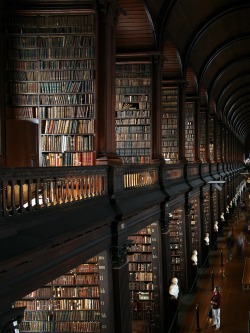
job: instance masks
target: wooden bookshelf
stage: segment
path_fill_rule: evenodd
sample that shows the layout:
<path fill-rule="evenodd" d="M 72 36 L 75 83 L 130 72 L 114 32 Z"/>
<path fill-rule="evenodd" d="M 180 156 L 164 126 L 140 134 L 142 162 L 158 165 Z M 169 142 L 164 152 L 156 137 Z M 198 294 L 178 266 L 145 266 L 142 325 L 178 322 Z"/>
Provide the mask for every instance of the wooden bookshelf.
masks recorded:
<path fill-rule="evenodd" d="M 204 200 L 203 209 L 204 207 L 204 232 L 209 234 L 211 236 L 210 216 L 210 195 L 209 190 L 207 190 L 203 192 Z"/>
<path fill-rule="evenodd" d="M 211 118 L 209 120 L 209 158 L 212 163 L 214 160 L 214 133 L 215 135 L 214 126 L 214 120 L 215 119 Z"/>
<path fill-rule="evenodd" d="M 207 135 L 206 126 L 206 113 L 204 112 L 200 112 L 199 117 L 200 117 L 199 122 L 200 131 L 199 129 L 200 140 L 199 145 L 200 143 L 200 159 L 202 163 L 205 163 L 206 161 L 206 133 Z"/>
<path fill-rule="evenodd" d="M 162 153 L 166 164 L 170 164 L 177 163 L 179 159 L 179 91 L 178 87 L 170 87 L 163 84 L 162 89 Z"/>
<path fill-rule="evenodd" d="M 185 284 L 185 251 L 184 228 L 184 212 L 182 208 L 177 208 L 169 213 L 169 222 L 170 242 L 171 268 L 172 273 L 172 277 L 176 277 L 181 281 L 179 282 L 183 287 Z"/>
<path fill-rule="evenodd" d="M 7 95 L 6 118 L 20 120 L 19 126 L 22 126 L 22 122 L 35 119 L 39 119 L 39 166 L 70 166 L 93 165 L 95 156 L 95 48 L 95 14 L 91 11 L 73 11 L 67 12 L 60 9 L 60 13 L 55 10 L 49 15 L 41 10 L 37 10 L 33 13 L 24 11 L 13 12 L 6 14 L 6 36 L 7 56 L 6 75 Z"/>
<path fill-rule="evenodd" d="M 21 300 L 15 302 L 14 307 L 25 306 L 24 319 L 19 326 L 20 332 L 103 332 L 108 332 L 108 326 L 103 322 L 108 320 L 104 309 L 105 301 L 103 297 L 105 290 L 102 285 L 104 281 L 100 267 L 106 267 L 104 256 L 102 254 L 88 260 L 86 263 L 80 265 L 66 274 L 60 276 L 44 286 L 32 292 Z"/>
<path fill-rule="evenodd" d="M 192 251 L 195 250 L 199 253 L 200 247 L 200 213 L 199 200 L 198 196 L 194 196 L 190 198 L 191 209 L 190 212 L 191 216 L 190 220 L 191 226 L 191 249 Z"/>
<path fill-rule="evenodd" d="M 216 125 L 216 161 L 219 162 L 221 161 L 223 145 L 222 132 L 221 134 L 222 130 L 221 125 L 222 124 L 218 123 Z"/>
<path fill-rule="evenodd" d="M 218 191 L 214 189 L 212 193 L 212 206 L 213 222 L 218 221 L 219 216 L 218 213 Z"/>
<path fill-rule="evenodd" d="M 160 320 L 160 305 L 159 294 L 160 296 L 159 288 L 159 241 L 158 243 L 159 236 L 158 223 L 153 223 L 128 238 L 133 242 L 128 249 L 129 275 L 129 283 L 132 318 L 133 321 L 141 321 L 150 327 L 150 323 L 154 322 L 156 328 Z"/>
<path fill-rule="evenodd" d="M 136 163 L 140 164 L 145 163 L 149 163 L 151 158 L 151 103 L 152 87 L 151 89 L 152 66 L 150 62 L 123 63 L 117 62 L 116 67 L 116 124 L 115 128 L 116 134 L 116 151 L 124 163 Z"/>
<path fill-rule="evenodd" d="M 186 159 L 190 162 L 194 162 L 195 160 L 195 102 L 186 102 L 185 105 L 185 155 Z"/>

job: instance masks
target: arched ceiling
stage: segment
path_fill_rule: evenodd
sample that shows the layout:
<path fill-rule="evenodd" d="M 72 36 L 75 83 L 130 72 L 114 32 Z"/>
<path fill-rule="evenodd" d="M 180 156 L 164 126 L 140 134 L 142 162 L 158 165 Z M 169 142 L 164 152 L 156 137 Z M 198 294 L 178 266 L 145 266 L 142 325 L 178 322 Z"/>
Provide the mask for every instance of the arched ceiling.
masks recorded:
<path fill-rule="evenodd" d="M 143 49 L 163 51 L 165 58 L 171 59 L 175 67 L 175 72 L 165 65 L 164 79 L 168 79 L 166 74 L 171 73 L 171 79 L 178 75 L 180 79 L 180 72 L 187 81 L 191 72 L 195 76 L 202 99 L 207 95 L 207 103 L 211 112 L 215 111 L 219 117 L 240 139 L 243 143 L 249 141 L 250 133 L 250 6 L 250 0 L 164 0 L 117 0 L 130 11 L 133 10 L 131 3 L 144 4 L 140 7 L 148 21 L 146 29 L 151 28 L 151 37 L 144 41 Z M 123 44 L 121 39 L 117 40 L 117 50 L 127 48 L 132 45 L 138 50 L 140 45 L 135 43 L 135 34 L 126 37 L 133 39 L 133 44 L 127 39 L 127 45 Z M 123 27 L 118 23 L 117 30 L 121 37 L 121 31 L 128 22 L 123 16 Z M 141 34 L 145 27 L 141 26 Z M 180 58 L 180 68 L 177 65 Z"/>

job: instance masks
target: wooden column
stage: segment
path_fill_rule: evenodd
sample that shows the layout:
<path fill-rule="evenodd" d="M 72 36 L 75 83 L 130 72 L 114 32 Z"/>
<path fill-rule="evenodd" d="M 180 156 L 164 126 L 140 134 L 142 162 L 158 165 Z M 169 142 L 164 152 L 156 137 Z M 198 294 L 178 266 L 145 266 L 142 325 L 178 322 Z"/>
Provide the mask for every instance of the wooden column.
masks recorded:
<path fill-rule="evenodd" d="M 162 217 L 160 222 L 161 226 L 161 232 L 162 254 L 162 265 L 163 287 L 163 293 L 164 297 L 163 298 L 164 302 L 163 307 L 164 307 L 163 311 L 165 314 L 163 320 L 164 318 L 164 327 L 165 329 L 171 325 L 169 313 L 170 313 L 169 301 L 169 297 L 168 296 L 171 277 L 171 261 L 170 248 L 169 225 L 169 213 L 166 212 L 165 207 L 166 204 L 164 202 L 164 207 L 162 207 Z"/>
<path fill-rule="evenodd" d="M 116 246 L 112 246 L 113 282 L 113 288 L 114 310 L 114 332 L 125 333 L 132 333 L 132 322 L 130 304 L 129 279 L 129 272 L 127 258 L 127 248 L 130 242 L 125 242 Z"/>
<path fill-rule="evenodd" d="M 96 150 L 97 154 L 96 159 L 97 164 L 121 163 L 121 161 L 115 152 L 116 149 L 115 144 L 115 66 L 116 44 L 116 36 L 115 32 L 117 19 L 119 11 L 115 0 L 107 1 L 109 0 L 99 0 L 99 11 L 100 13 L 99 18 L 98 45 L 98 64 L 96 73 L 97 85 L 96 108 L 97 106 L 97 118 L 96 122 L 97 124 L 96 139 L 97 145 Z"/>

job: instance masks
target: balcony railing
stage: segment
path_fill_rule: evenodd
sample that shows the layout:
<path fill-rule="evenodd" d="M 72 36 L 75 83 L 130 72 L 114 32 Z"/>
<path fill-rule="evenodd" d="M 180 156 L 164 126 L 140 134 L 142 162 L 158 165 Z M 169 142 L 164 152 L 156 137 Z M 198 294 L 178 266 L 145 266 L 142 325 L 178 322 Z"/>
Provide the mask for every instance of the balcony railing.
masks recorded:
<path fill-rule="evenodd" d="M 0 211 L 2 217 L 18 214 L 68 203 L 100 196 L 107 194 L 108 182 L 107 167 L 96 167 L 94 168 L 84 167 L 82 168 L 43 168 L 21 169 L 2 169 L 0 172 Z"/>
<path fill-rule="evenodd" d="M 183 165 L 175 166 L 164 165 L 163 167 L 159 165 L 125 165 L 112 167 L 106 166 L 83 167 L 35 168 L 4 168 L 0 169 L 0 217 L 6 217 L 46 208 L 53 206 L 71 203 L 72 202 L 94 198 L 128 190 L 136 189 L 142 187 L 148 187 L 156 185 L 166 186 L 166 180 L 170 178 L 176 182 L 183 174 Z"/>

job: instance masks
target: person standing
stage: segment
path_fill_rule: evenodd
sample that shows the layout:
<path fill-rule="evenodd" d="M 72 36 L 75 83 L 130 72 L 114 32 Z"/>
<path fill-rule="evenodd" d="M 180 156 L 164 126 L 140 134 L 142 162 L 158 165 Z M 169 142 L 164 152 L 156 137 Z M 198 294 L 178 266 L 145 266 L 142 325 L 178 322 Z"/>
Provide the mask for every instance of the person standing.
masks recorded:
<path fill-rule="evenodd" d="M 238 258 L 242 258 L 243 251 L 245 240 L 245 238 L 243 232 L 242 232 L 238 235 L 236 244 L 237 250 L 237 256 Z"/>
<path fill-rule="evenodd" d="M 226 239 L 227 255 L 227 259 L 228 261 L 232 259 L 233 258 L 233 254 L 235 242 L 235 239 L 233 234 L 232 231 L 229 231 L 227 236 Z"/>
<path fill-rule="evenodd" d="M 211 299 L 212 314 L 213 318 L 213 322 L 211 326 L 215 326 L 215 330 L 219 330 L 220 326 L 220 312 L 221 300 L 220 287 L 218 286 L 217 285 L 214 289 Z"/>

